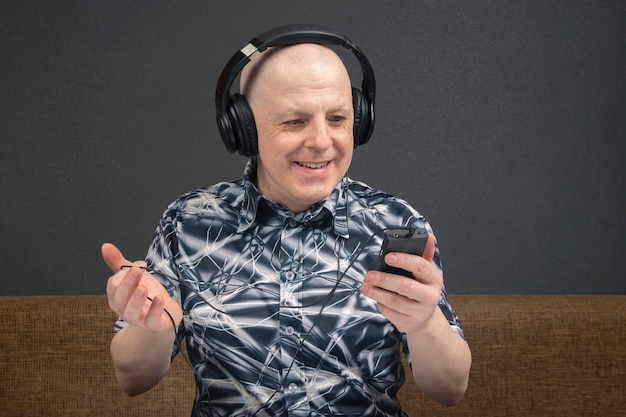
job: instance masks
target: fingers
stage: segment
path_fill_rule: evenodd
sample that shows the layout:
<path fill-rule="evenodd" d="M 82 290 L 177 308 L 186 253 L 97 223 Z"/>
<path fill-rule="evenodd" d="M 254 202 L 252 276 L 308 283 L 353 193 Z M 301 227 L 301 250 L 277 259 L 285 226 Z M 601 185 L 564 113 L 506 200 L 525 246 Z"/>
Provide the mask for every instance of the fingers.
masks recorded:
<path fill-rule="evenodd" d="M 120 317 L 130 325 L 136 325 L 149 330 L 160 331 L 171 329 L 171 321 L 165 320 L 163 315 L 165 308 L 166 301 L 163 295 L 156 295 L 150 294 L 149 284 L 143 282 L 143 277 L 147 274 L 149 279 L 153 279 L 145 271 L 135 267 L 122 270 L 109 279 L 107 286 L 107 294 L 110 308 Z M 183 314 L 175 310 L 174 314 L 178 317 Z"/>
<path fill-rule="evenodd" d="M 126 259 L 121 252 L 115 245 L 108 243 L 104 243 L 101 248 L 102 257 L 107 265 L 114 273 L 109 279 L 107 285 L 107 293 L 110 307 L 117 313 L 128 321 L 133 322 L 140 319 L 145 314 L 146 298 L 148 295 L 148 288 L 144 285 L 140 285 L 144 274 L 144 270 L 137 268 L 145 265 L 143 261 L 132 262 Z M 122 267 L 135 266 L 127 269 Z"/>
<path fill-rule="evenodd" d="M 375 301 L 381 313 L 401 331 L 406 332 L 419 329 L 436 308 L 439 299 L 440 289 L 435 286 L 427 285 L 406 277 L 377 271 L 369 271 L 365 276 L 365 281 L 361 287 L 361 294 Z"/>
<path fill-rule="evenodd" d="M 142 271 L 137 268 L 131 268 L 127 270 L 120 270 L 108 280 L 107 287 L 107 295 L 111 309 L 121 316 L 125 316 L 124 312 L 133 298 L 140 300 L 144 303 L 147 295 L 147 291 L 144 286 L 138 287 L 141 280 Z"/>
<path fill-rule="evenodd" d="M 135 286 L 129 294 L 127 291 L 127 284 L 131 279 L 126 279 L 118 288 L 118 290 L 115 295 L 116 303 L 117 301 L 122 309 L 120 315 L 124 320 L 130 324 L 134 324 L 143 323 L 148 310 L 147 299 L 148 294 L 146 288 L 142 286 Z"/>
<path fill-rule="evenodd" d="M 422 257 L 427 260 L 427 261 L 432 262 L 435 252 L 435 238 L 433 234 L 432 233 L 428 233 L 428 239 L 423 252 Z"/>
<path fill-rule="evenodd" d="M 141 281 L 142 270 L 138 268 L 131 268 L 129 269 L 121 270 L 109 278 L 107 285 L 107 293 L 115 304 L 119 305 L 121 304 L 125 304 L 136 289 Z"/>
<path fill-rule="evenodd" d="M 361 287 L 362 294 L 377 301 L 381 305 L 386 306 L 397 311 L 404 311 L 408 309 L 411 303 L 415 301 L 415 295 L 416 289 L 411 287 L 419 284 L 409 278 L 390 274 L 372 274 L 368 273 L 365 277 L 365 281 Z"/>
<path fill-rule="evenodd" d="M 165 300 L 162 295 L 157 295 L 151 302 L 147 313 L 145 317 L 145 324 L 147 328 L 155 329 L 159 327 L 163 322 L 163 313 L 165 309 Z M 168 321 L 166 325 L 168 329 L 170 325 Z"/>
<path fill-rule="evenodd" d="M 164 305 L 164 297 L 159 295 L 152 299 L 148 297 L 147 290 L 140 285 L 131 295 L 121 316 L 130 324 L 140 325 L 147 329 L 161 331 L 165 325 L 165 331 L 171 328 L 171 323 L 163 321 Z"/>
<path fill-rule="evenodd" d="M 131 263 L 126 260 L 119 249 L 115 245 L 108 243 L 104 243 L 101 248 L 102 257 L 107 265 L 114 273 L 119 271 L 123 265 L 127 265 Z"/>
<path fill-rule="evenodd" d="M 403 276 L 375 271 L 369 271 L 365 276 L 361 290 L 363 294 L 383 304 L 395 309 L 401 310 L 414 301 L 434 305 L 438 303 L 441 286 L 438 282 L 426 283 L 411 279 Z"/>
<path fill-rule="evenodd" d="M 393 252 L 386 255 L 385 261 L 388 265 L 411 272 L 414 278 L 421 283 L 429 285 L 438 283 L 442 278 L 438 270 L 433 266 L 432 261 L 420 256 L 397 252 Z M 429 251 L 433 252 L 432 245 L 427 244 L 425 252 Z M 430 245 L 432 249 L 428 249 Z M 432 257 L 429 253 L 428 255 Z M 379 272 L 381 274 L 385 273 Z"/>
<path fill-rule="evenodd" d="M 179 306 L 170 298 L 166 299 L 167 293 L 164 287 L 151 275 L 144 269 L 147 264 L 143 261 L 132 262 L 125 258 L 120 250 L 114 244 L 104 243 L 101 249 L 102 256 L 106 264 L 115 273 L 108 279 L 106 289 L 109 306 L 118 316 L 131 325 L 135 325 L 153 331 L 162 331 L 171 330 L 171 320 L 178 322 L 182 319 L 182 312 Z M 166 308 L 173 319 L 163 315 Z"/>
<path fill-rule="evenodd" d="M 123 255 L 121 251 L 114 245 L 110 243 L 104 243 L 101 248 L 101 253 L 104 260 L 108 267 L 115 273 L 117 272 L 124 266 L 132 265 L 145 266 L 145 261 L 140 261 L 132 262 L 126 259 Z"/>
<path fill-rule="evenodd" d="M 121 267 L 134 264 L 125 258 L 119 249 L 115 245 L 108 243 L 104 243 L 101 248 L 102 257 L 107 265 L 114 273 L 108 280 L 106 289 L 110 307 L 116 312 L 120 314 L 141 280 L 142 271 L 137 268 L 133 268 L 123 271 Z M 140 263 L 133 263 L 137 265 Z"/>

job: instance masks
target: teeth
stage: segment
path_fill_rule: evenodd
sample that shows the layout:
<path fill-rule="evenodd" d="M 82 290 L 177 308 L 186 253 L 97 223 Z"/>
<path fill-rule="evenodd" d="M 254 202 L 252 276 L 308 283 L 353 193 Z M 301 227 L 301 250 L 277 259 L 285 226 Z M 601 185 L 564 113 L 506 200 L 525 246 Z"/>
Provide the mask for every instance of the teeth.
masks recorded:
<path fill-rule="evenodd" d="M 327 162 L 321 163 L 314 163 L 302 162 L 297 163 L 301 166 L 308 168 L 315 169 L 317 169 L 325 167 L 327 164 Z"/>

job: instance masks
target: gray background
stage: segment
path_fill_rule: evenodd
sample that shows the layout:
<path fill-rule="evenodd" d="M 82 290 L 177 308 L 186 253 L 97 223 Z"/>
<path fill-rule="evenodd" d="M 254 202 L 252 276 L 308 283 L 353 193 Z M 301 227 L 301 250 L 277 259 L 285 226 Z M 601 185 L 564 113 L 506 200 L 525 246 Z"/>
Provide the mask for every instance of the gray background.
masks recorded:
<path fill-rule="evenodd" d="M 103 241 L 117 243 L 130 259 L 143 258 L 159 218 L 168 203 L 187 190 L 240 177 L 246 159 L 226 152 L 216 130 L 213 99 L 214 87 L 221 68 L 235 51 L 267 28 L 288 23 L 328 24 L 349 35 L 370 58 L 377 76 L 377 120 L 373 140 L 356 151 L 350 176 L 405 198 L 431 220 L 440 241 L 447 285 L 452 293 L 625 293 L 625 258 L 626 64 L 626 5 L 620 1 L 329 1 L 136 2 L 116 1 L 1 2 L 0 7 L 1 52 L 0 247 L 2 275 L 0 294 L 103 294 L 108 271 L 98 252 Z"/>

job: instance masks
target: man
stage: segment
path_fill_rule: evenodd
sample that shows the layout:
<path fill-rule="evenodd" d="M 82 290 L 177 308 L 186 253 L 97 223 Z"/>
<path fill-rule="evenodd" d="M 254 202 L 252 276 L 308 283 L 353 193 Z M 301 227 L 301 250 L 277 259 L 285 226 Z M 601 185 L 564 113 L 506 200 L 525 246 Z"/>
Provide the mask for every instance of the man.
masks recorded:
<path fill-rule="evenodd" d="M 403 381 L 399 352 L 401 343 L 412 363 L 413 375 L 420 389 L 439 402 L 451 406 L 460 400 L 467 386 L 471 355 L 445 293 L 434 238 L 431 234 L 424 257 L 394 252 L 385 259 L 389 265 L 410 271 L 415 279 L 374 271 L 384 229 L 395 227 L 430 227 L 423 217 L 401 200 L 346 177 L 354 148 L 353 127 L 355 122 L 352 90 L 348 74 L 340 58 L 328 47 L 310 42 L 273 48 L 257 56 L 244 69 L 241 80 L 242 91 L 253 113 L 259 152 L 250 159 L 243 179 L 184 194 L 165 211 L 148 255 L 148 265 L 157 273 L 147 273 L 144 262 L 129 262 L 113 244 L 103 244 L 102 255 L 114 273 L 107 285 L 108 304 L 121 317 L 110 347 L 117 378 L 125 393 L 135 395 L 149 390 L 163 378 L 184 336 L 198 385 L 192 416 L 308 416 L 312 415 L 405 416 L 394 396 Z"/>

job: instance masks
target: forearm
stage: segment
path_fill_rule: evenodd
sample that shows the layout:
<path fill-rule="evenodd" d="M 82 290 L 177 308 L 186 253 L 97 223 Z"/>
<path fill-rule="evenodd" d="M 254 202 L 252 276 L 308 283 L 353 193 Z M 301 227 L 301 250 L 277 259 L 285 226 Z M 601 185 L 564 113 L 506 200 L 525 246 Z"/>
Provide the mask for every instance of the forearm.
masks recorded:
<path fill-rule="evenodd" d="M 129 396 L 137 395 L 147 391 L 156 385 L 168 371 L 170 364 L 174 335 L 173 331 L 163 332 L 151 332 L 136 326 L 128 326 L 120 331 L 113 337 L 110 348 L 112 360 L 114 365 L 116 378 L 122 389 Z"/>
<path fill-rule="evenodd" d="M 417 386 L 425 393 L 435 400 L 445 405 L 454 405 L 459 402 L 466 390 L 469 378 L 469 372 L 471 365 L 471 353 L 467 344 L 457 333 L 453 331 L 440 309 L 437 307 L 429 318 L 420 329 L 407 335 L 409 347 L 411 354 L 413 373 Z"/>

